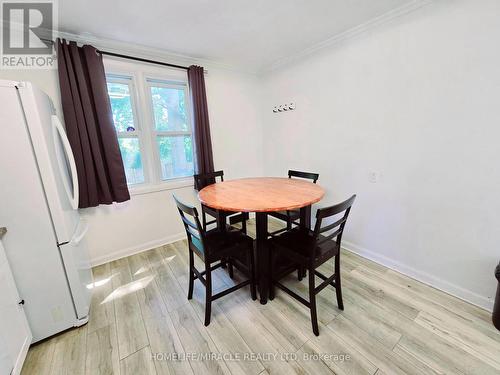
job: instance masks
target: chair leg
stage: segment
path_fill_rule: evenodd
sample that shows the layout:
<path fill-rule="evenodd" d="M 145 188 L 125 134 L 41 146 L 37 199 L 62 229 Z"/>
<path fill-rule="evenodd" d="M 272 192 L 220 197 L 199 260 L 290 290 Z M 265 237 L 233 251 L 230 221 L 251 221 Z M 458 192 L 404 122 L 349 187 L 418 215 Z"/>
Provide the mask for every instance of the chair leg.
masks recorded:
<path fill-rule="evenodd" d="M 335 275 L 336 275 L 335 279 L 335 283 L 336 287 L 335 286 L 338 306 L 340 310 L 344 310 L 343 300 L 342 297 L 341 281 L 340 266 L 340 258 L 338 254 L 336 257 L 335 255 Z"/>
<path fill-rule="evenodd" d="M 304 267 L 301 265 L 299 265 L 297 269 L 297 277 L 299 281 L 302 281 L 304 276 L 305 276 L 305 274 Z"/>
<path fill-rule="evenodd" d="M 275 261 L 277 256 L 275 251 L 272 251 L 276 249 L 269 249 L 268 253 L 268 257 L 270 257 L 266 260 L 269 262 L 269 284 L 268 288 L 269 290 L 268 297 L 269 301 L 272 301 L 276 295 L 276 288 L 274 285 L 274 270 L 276 267 Z"/>
<path fill-rule="evenodd" d="M 228 259 L 227 262 L 228 273 L 230 278 L 233 279 L 234 277 L 234 273 L 232 261 L 231 259 Z"/>
<path fill-rule="evenodd" d="M 316 336 L 319 336 L 319 330 L 317 318 L 316 297 L 316 295 L 314 291 L 315 287 L 315 278 L 314 269 L 310 268 L 309 271 L 309 295 L 311 315 L 311 319 L 313 332 Z"/>
<path fill-rule="evenodd" d="M 207 326 L 210 324 L 211 311 L 212 293 L 212 289 L 211 270 L 211 266 L 209 263 L 205 263 L 206 271 L 206 292 L 205 313 L 205 320 L 204 325 Z"/>
<path fill-rule="evenodd" d="M 247 257 L 249 258 L 248 260 L 250 267 L 250 275 L 251 281 L 250 285 L 251 293 L 251 297 L 254 301 L 257 299 L 256 286 L 255 263 L 255 262 L 253 254 L 253 248 L 250 248 Z"/>
<path fill-rule="evenodd" d="M 275 291 L 273 273 L 273 264 L 272 260 L 269 263 L 269 279 L 268 294 L 267 298 L 271 301 L 274 299 L 275 295 Z M 272 255 L 271 258 L 272 259 Z"/>
<path fill-rule="evenodd" d="M 291 219 L 289 219 L 287 220 L 287 224 L 286 228 L 287 226 L 287 231 L 291 230 L 292 228 L 292 223 Z"/>
<path fill-rule="evenodd" d="M 207 227 L 206 213 L 204 211 L 202 214 L 202 226 L 204 231 L 206 231 Z"/>
<path fill-rule="evenodd" d="M 189 250 L 189 281 L 188 296 L 188 300 L 192 299 L 193 294 L 194 274 L 194 269 L 193 271 L 194 265 L 194 258 L 193 251 L 191 250 Z"/>

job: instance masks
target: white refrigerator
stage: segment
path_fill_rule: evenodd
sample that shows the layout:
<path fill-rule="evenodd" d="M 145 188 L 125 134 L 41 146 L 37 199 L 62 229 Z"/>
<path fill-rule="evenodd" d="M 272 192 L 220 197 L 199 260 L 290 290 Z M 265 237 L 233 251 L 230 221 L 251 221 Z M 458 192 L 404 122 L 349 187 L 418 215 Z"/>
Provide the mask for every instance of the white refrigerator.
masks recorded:
<path fill-rule="evenodd" d="M 0 226 L 7 226 L 8 233 L 3 242 L 20 296 L 24 301 L 25 310 L 35 342 L 72 327 L 84 324 L 88 321 L 92 281 L 92 276 L 86 241 L 87 224 L 81 219 L 78 210 L 78 182 L 74 158 L 64 128 L 55 113 L 54 106 L 47 94 L 28 82 L 0 81 Z"/>

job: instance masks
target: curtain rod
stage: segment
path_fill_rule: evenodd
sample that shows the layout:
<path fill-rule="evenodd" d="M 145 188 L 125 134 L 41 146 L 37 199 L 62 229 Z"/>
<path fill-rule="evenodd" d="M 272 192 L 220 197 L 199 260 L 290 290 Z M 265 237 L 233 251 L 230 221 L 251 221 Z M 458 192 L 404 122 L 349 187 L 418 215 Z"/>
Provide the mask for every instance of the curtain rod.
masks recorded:
<path fill-rule="evenodd" d="M 111 52 L 101 50 L 97 49 L 98 52 L 104 55 L 133 60 L 148 63 L 171 67 L 179 69 L 187 70 L 190 68 L 188 67 L 174 64 L 153 60 L 122 54 Z M 52 40 L 46 39 L 41 38 L 41 40 L 51 43 L 53 46 L 56 43 Z"/>
<path fill-rule="evenodd" d="M 120 58 L 128 59 L 142 62 L 155 64 L 165 66 L 176 68 L 186 70 L 190 69 L 188 67 L 174 64 L 157 61 L 133 56 L 115 53 L 106 51 L 98 50 L 98 52 L 104 55 L 112 56 Z"/>

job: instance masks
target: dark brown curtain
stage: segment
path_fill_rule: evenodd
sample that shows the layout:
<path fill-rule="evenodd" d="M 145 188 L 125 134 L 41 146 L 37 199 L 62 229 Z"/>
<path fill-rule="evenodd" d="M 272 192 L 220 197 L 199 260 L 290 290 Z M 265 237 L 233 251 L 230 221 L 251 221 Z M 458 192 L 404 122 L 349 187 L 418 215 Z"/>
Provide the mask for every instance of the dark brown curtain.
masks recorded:
<path fill-rule="evenodd" d="M 130 199 L 123 164 L 113 120 L 109 98 L 107 92 L 105 73 L 101 55 L 95 48 L 89 45 L 78 47 L 76 43 L 58 39 L 57 43 L 58 53 L 58 70 L 62 104 L 66 130 L 75 158 L 79 183 L 79 207 L 83 208 L 125 201 Z"/>
<path fill-rule="evenodd" d="M 210 130 L 207 100 L 204 76 L 204 71 L 203 67 L 193 65 L 188 68 L 188 79 L 193 108 L 194 133 L 196 162 L 196 169 L 195 173 L 200 174 L 214 172 L 214 166 Z"/>

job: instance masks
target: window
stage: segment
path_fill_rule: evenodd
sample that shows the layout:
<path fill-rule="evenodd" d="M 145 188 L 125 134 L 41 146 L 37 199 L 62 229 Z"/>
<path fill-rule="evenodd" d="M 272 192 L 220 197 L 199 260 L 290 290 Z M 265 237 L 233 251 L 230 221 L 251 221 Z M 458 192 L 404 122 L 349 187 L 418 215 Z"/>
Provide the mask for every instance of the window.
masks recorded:
<path fill-rule="evenodd" d="M 142 74 L 116 75 L 108 73 L 107 78 L 108 95 L 110 99 L 114 123 L 124 164 L 127 182 L 131 186 L 161 185 L 175 179 L 185 178 L 194 175 L 192 130 L 189 113 L 188 88 L 185 82 L 147 77 Z"/>
<path fill-rule="evenodd" d="M 189 124 L 186 108 L 186 86 L 176 85 L 152 81 L 149 81 L 148 86 L 151 100 L 154 124 L 153 129 L 156 146 L 158 150 L 161 175 L 160 176 L 162 180 L 189 176 L 193 176 L 193 156 L 191 128 Z"/>

